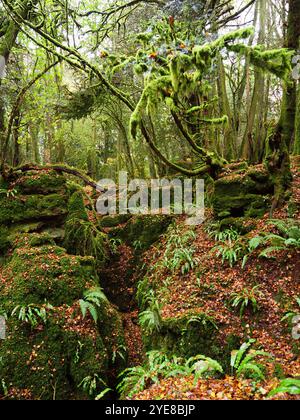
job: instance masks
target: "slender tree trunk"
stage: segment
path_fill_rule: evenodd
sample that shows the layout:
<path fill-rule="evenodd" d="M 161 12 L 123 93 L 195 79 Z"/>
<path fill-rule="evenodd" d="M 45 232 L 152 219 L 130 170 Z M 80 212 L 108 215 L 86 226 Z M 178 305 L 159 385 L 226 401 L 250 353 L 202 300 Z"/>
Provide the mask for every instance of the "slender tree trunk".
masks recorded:
<path fill-rule="evenodd" d="M 295 128 L 295 138 L 293 154 L 296 155 L 300 155 L 300 84 L 299 84 L 297 92 L 297 104 L 296 109 Z"/>
<path fill-rule="evenodd" d="M 21 120 L 21 116 L 20 111 L 15 118 L 14 120 L 13 133 L 13 158 L 12 163 L 14 167 L 19 166 L 21 162 L 20 153 L 19 134 L 19 128 Z"/>
<path fill-rule="evenodd" d="M 218 89 L 220 105 L 220 110 L 223 115 L 227 115 L 228 119 L 228 124 L 224 131 L 224 157 L 228 160 L 235 159 L 236 155 L 235 153 L 235 149 L 234 145 L 235 141 L 234 137 L 235 137 L 233 126 L 233 118 L 231 110 L 227 93 L 226 84 L 226 77 L 224 65 L 221 56 L 219 56 L 219 60 L 218 65 L 219 69 L 218 80 Z"/>
<path fill-rule="evenodd" d="M 275 187 L 274 192 L 274 198 L 272 206 L 271 213 L 283 199 L 286 190 L 289 186 L 291 180 L 289 150 L 291 141 L 295 131 L 296 99 L 296 82 L 291 80 L 287 82 L 284 90 L 280 118 L 274 133 L 269 140 L 266 159 L 266 163 L 270 173 L 273 178 Z M 287 37 L 286 47 L 296 50 L 299 46 L 300 32 L 300 0 L 289 0 L 289 7 Z"/>
<path fill-rule="evenodd" d="M 262 111 L 261 94 L 264 90 L 264 81 L 265 79 L 262 70 L 256 68 L 254 71 L 254 84 L 252 96 L 250 103 L 248 112 L 248 116 L 246 128 L 244 134 L 242 145 L 242 157 L 247 160 L 254 161 L 255 159 L 255 152 L 257 140 L 254 135 L 253 131 L 256 118 Z M 257 13 L 256 17 L 259 21 L 259 27 L 258 44 L 264 44 L 265 40 L 267 3 L 266 0 L 258 0 L 257 5 Z"/>
<path fill-rule="evenodd" d="M 17 23 L 7 17 L 7 27 L 4 35 L 0 39 L 0 56 L 4 57 L 6 65 L 8 61 L 11 51 L 15 44 L 15 42 L 19 32 L 19 27 Z M 1 158 L 1 171 L 5 163 L 2 157 L 2 152 L 3 144 L 5 137 L 5 109 L 4 105 L 3 98 L 0 97 L 0 136 Z M 23 18 L 27 18 L 29 12 L 35 5 L 37 1 L 20 0 L 16 8 L 19 15 Z M 0 82 L 1 85 L 1 79 Z"/>

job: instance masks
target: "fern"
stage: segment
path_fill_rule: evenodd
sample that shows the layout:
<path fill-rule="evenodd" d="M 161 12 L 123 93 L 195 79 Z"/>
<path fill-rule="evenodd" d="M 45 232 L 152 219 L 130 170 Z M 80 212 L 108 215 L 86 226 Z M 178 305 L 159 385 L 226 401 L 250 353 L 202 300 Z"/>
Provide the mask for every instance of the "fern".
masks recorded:
<path fill-rule="evenodd" d="M 47 309 L 52 309 L 53 307 L 51 305 L 47 304 L 43 306 L 33 305 L 35 304 L 30 304 L 28 305 L 19 305 L 14 308 L 11 314 L 11 316 L 13 316 L 17 315 L 19 320 L 26 323 L 31 325 L 32 329 L 36 327 L 40 324 L 46 324 L 47 320 Z"/>
<path fill-rule="evenodd" d="M 194 376 L 195 383 L 200 378 L 214 376 L 217 374 L 223 374 L 223 368 L 218 362 L 210 358 L 200 355 L 191 358 L 187 360 L 174 356 L 170 358 L 166 355 L 158 351 L 152 351 L 147 354 L 147 359 L 144 365 L 126 369 L 120 375 L 121 380 L 117 388 L 121 396 L 131 396 L 141 391 L 146 387 L 158 382 L 163 378 L 166 378 L 178 376 Z"/>
<path fill-rule="evenodd" d="M 120 345 L 116 348 L 118 349 L 113 350 L 112 358 L 112 362 L 114 365 L 118 357 L 124 361 L 126 360 L 126 357 L 127 349 L 124 345 Z"/>
<path fill-rule="evenodd" d="M 260 285 L 256 285 L 250 290 L 246 288 L 239 292 L 235 292 L 231 295 L 230 302 L 231 306 L 235 309 L 239 309 L 240 317 L 242 318 L 246 308 L 250 307 L 253 313 L 257 312 L 258 308 L 257 294 L 258 294 L 259 296 L 260 292 L 257 293 L 259 286 Z"/>
<path fill-rule="evenodd" d="M 103 399 L 105 395 L 111 391 L 113 390 L 110 388 L 105 388 L 102 392 L 95 397 L 96 402 L 97 401 Z"/>
<path fill-rule="evenodd" d="M 232 351 L 230 363 L 232 376 L 235 372 L 238 377 L 243 376 L 247 378 L 257 379 L 261 380 L 265 378 L 261 365 L 256 362 L 255 360 L 258 356 L 262 356 L 270 358 L 271 356 L 270 354 L 262 351 L 256 350 L 249 350 L 252 345 L 255 341 L 254 339 L 251 339 L 247 342 L 242 344 L 239 350 Z"/>
<path fill-rule="evenodd" d="M 162 328 L 161 307 L 155 298 L 151 302 L 149 308 L 139 314 L 139 321 L 140 325 L 146 332 L 151 334 L 155 331 L 159 332 Z"/>
<path fill-rule="evenodd" d="M 280 393 L 287 393 L 291 395 L 299 395 L 300 393 L 300 379 L 292 378 L 286 378 L 280 382 L 279 386 L 273 390 L 268 394 L 268 398 L 276 395 Z"/>
<path fill-rule="evenodd" d="M 93 374 L 95 375 L 90 375 L 86 377 L 79 383 L 78 388 L 81 388 L 85 393 L 91 397 L 94 397 L 97 391 L 97 390 L 101 384 L 105 386 L 106 387 L 106 383 L 100 378 L 98 374 Z M 101 399 L 104 394 L 104 393 L 108 392 L 107 388 L 101 394 L 100 393 Z"/>
<path fill-rule="evenodd" d="M 0 195 L 5 195 L 8 199 L 11 198 L 15 198 L 18 193 L 19 192 L 15 189 L 10 189 L 8 190 L 4 189 L 0 189 Z"/>
<path fill-rule="evenodd" d="M 95 287 L 90 289 L 84 293 L 84 298 L 79 300 L 79 303 L 81 311 L 83 318 L 85 318 L 87 314 L 88 311 L 96 324 L 98 320 L 98 308 L 100 308 L 105 304 L 108 302 L 107 298 L 100 287 Z"/>
<path fill-rule="evenodd" d="M 214 319 L 204 314 L 198 314 L 200 315 L 195 315 L 190 318 L 187 322 L 184 331 L 185 333 L 188 329 L 189 325 L 196 323 L 200 324 L 204 327 L 213 326 L 217 331 L 218 329 L 218 327 L 214 321 Z"/>
<path fill-rule="evenodd" d="M 234 265 L 243 254 L 243 248 L 241 244 L 238 240 L 233 242 L 230 238 L 229 240 L 226 240 L 223 244 L 215 246 L 212 250 L 213 251 L 217 251 L 217 257 L 221 256 L 222 258 L 222 264 L 224 264 L 227 260 L 231 268 L 234 266 Z"/>

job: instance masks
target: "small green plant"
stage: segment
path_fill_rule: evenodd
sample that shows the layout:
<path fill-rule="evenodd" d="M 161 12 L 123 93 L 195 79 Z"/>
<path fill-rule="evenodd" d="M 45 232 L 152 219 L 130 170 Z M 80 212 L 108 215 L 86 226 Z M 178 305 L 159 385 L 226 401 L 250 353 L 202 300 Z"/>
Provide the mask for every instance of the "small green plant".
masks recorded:
<path fill-rule="evenodd" d="M 147 362 L 142 366 L 138 366 L 124 370 L 120 375 L 121 381 L 118 386 L 117 389 L 122 396 L 131 396 L 163 378 L 166 378 L 178 376 L 194 376 L 194 380 L 196 381 L 200 378 L 214 376 L 218 374 L 223 374 L 222 366 L 216 361 L 207 357 L 200 355 L 191 358 L 187 360 L 173 356 L 170 358 L 166 355 L 158 351 L 152 351 L 147 354 Z"/>
<path fill-rule="evenodd" d="M 248 245 L 248 249 L 243 261 L 243 267 L 244 267 L 249 257 L 254 251 L 260 247 L 264 247 L 264 249 L 259 253 L 259 257 L 269 258 L 273 258 L 274 252 L 282 250 L 289 248 L 300 248 L 300 225 L 293 220 L 271 220 L 267 223 L 277 228 L 279 234 L 268 233 L 264 235 L 260 235 L 253 238 L 249 241 Z"/>
<path fill-rule="evenodd" d="M 239 232 L 232 228 L 227 228 L 229 229 L 221 230 L 217 230 L 208 232 L 208 234 L 209 236 L 214 238 L 215 241 L 222 242 L 230 240 L 232 241 L 236 241 L 240 236 Z"/>
<path fill-rule="evenodd" d="M 180 268 L 183 275 L 188 273 L 190 270 L 195 268 L 198 264 L 198 260 L 194 257 L 195 249 L 192 247 L 188 247 L 186 243 L 190 243 L 196 239 L 196 235 L 194 231 L 190 229 L 190 230 L 184 232 L 180 231 L 177 227 L 172 226 L 168 231 L 167 238 L 167 244 L 162 263 L 162 267 L 168 268 L 171 271 L 175 271 Z"/>
<path fill-rule="evenodd" d="M 101 384 L 107 387 L 106 383 L 100 378 L 98 374 L 93 374 L 95 375 L 90 375 L 86 377 L 79 383 L 78 388 L 81 388 L 85 393 L 91 397 L 95 397 L 95 395 L 97 392 L 97 390 Z M 108 389 L 106 388 L 105 392 Z"/>
<path fill-rule="evenodd" d="M 279 386 L 273 390 L 268 394 L 268 398 L 276 395 L 280 393 L 287 393 L 291 395 L 299 395 L 300 393 L 300 379 L 292 378 L 286 378 L 280 382 Z"/>
<path fill-rule="evenodd" d="M 143 247 L 143 243 L 139 240 L 137 240 L 133 242 L 133 246 L 135 250 L 136 251 L 141 250 Z"/>
<path fill-rule="evenodd" d="M 168 230 L 166 237 L 167 237 L 167 249 L 174 249 L 183 247 L 188 243 L 193 242 L 196 238 L 196 234 L 194 230 L 190 229 L 184 232 L 183 232 L 175 225 L 171 225 L 171 226 Z"/>
<path fill-rule="evenodd" d="M 118 357 L 124 361 L 126 360 L 126 356 L 127 350 L 126 346 L 122 345 L 120 345 L 115 349 L 113 350 L 112 357 L 112 362 L 114 365 Z"/>
<path fill-rule="evenodd" d="M 159 332 L 161 330 L 162 324 L 161 309 L 161 305 L 160 305 L 155 297 L 154 297 L 149 301 L 149 304 L 148 308 L 144 311 L 140 313 L 139 317 L 139 321 L 141 328 L 143 328 L 146 332 L 151 334 L 155 331 Z"/>
<path fill-rule="evenodd" d="M 218 257 L 222 256 L 222 264 L 224 264 L 227 260 L 229 264 L 231 268 L 232 268 L 239 258 L 243 256 L 243 251 L 244 249 L 239 240 L 233 241 L 230 239 L 226 240 L 221 244 L 216 246 L 211 250 L 213 251 L 217 251 L 217 255 Z"/>
<path fill-rule="evenodd" d="M 237 377 L 242 377 L 249 378 L 257 380 L 262 380 L 266 377 L 263 372 L 263 365 L 257 363 L 255 359 L 259 356 L 267 357 L 269 358 L 272 356 L 270 354 L 263 351 L 249 349 L 252 345 L 257 340 L 251 339 L 247 342 L 243 343 L 239 350 L 235 350 L 231 352 L 231 360 L 230 362 L 232 377 L 235 373 Z"/>
<path fill-rule="evenodd" d="M 39 305 L 30 304 L 28 305 L 19 305 L 14 308 L 11 314 L 12 317 L 17 315 L 18 319 L 21 321 L 31 325 L 32 329 L 36 327 L 40 324 L 46 324 L 47 320 L 47 309 L 53 309 L 52 305 L 47 304 L 42 306 L 43 305 L 37 306 Z"/>
<path fill-rule="evenodd" d="M 171 253 L 166 253 L 164 257 L 164 266 L 170 270 L 175 271 L 180 268 L 183 275 L 188 273 L 190 270 L 195 268 L 198 264 L 198 260 L 194 256 L 195 249 L 190 247 L 191 248 L 182 248 L 176 249 Z"/>
<path fill-rule="evenodd" d="M 118 238 L 111 238 L 109 242 L 110 243 L 110 247 L 111 251 L 113 254 L 117 254 L 118 253 L 118 249 L 121 244 L 122 246 L 122 240 Z"/>
<path fill-rule="evenodd" d="M 4 189 L 0 189 L 0 195 L 6 195 L 7 198 L 15 198 L 18 192 L 16 189 L 7 189 L 9 190 Z"/>
<path fill-rule="evenodd" d="M 291 323 L 294 317 L 299 315 L 300 314 L 294 311 L 289 311 L 285 313 L 285 314 L 281 320 L 282 322 L 284 321 L 288 321 L 286 322 Z M 295 297 L 295 299 L 299 307 L 300 307 L 300 297 Z"/>
<path fill-rule="evenodd" d="M 1 379 L 0 382 L 0 395 L 3 394 L 1 395 L 7 396 L 8 394 L 8 388 L 4 379 Z"/>
<path fill-rule="evenodd" d="M 252 310 L 253 314 L 257 312 L 259 307 L 258 304 L 258 298 L 261 293 L 260 291 L 259 293 L 259 285 L 257 285 L 250 289 L 250 290 L 246 288 L 243 289 L 239 292 L 233 292 L 230 298 L 230 304 L 234 309 L 239 310 L 240 317 L 242 318 L 243 315 L 245 311 L 248 307 Z"/>
<path fill-rule="evenodd" d="M 110 388 L 105 388 L 102 392 L 95 397 L 96 402 L 97 401 L 103 399 L 106 394 L 112 391 L 112 389 Z"/>
<path fill-rule="evenodd" d="M 137 299 L 139 307 L 142 309 L 146 309 L 153 300 L 155 298 L 155 294 L 150 284 L 148 277 L 144 277 L 138 284 L 136 295 L 136 299 Z"/>
<path fill-rule="evenodd" d="M 189 326 L 193 324 L 199 324 L 205 328 L 210 327 L 212 327 L 211 326 L 217 330 L 218 330 L 218 327 L 215 322 L 213 318 L 205 314 L 201 314 L 197 315 L 194 315 L 188 319 L 188 320 L 185 327 L 184 332 L 187 332 Z"/>
<path fill-rule="evenodd" d="M 79 300 L 79 303 L 83 318 L 85 318 L 87 313 L 88 311 L 96 324 L 98 320 L 98 308 L 102 308 L 103 304 L 106 304 L 108 301 L 103 291 L 100 287 L 95 287 L 88 290 L 84 293 L 84 298 Z"/>

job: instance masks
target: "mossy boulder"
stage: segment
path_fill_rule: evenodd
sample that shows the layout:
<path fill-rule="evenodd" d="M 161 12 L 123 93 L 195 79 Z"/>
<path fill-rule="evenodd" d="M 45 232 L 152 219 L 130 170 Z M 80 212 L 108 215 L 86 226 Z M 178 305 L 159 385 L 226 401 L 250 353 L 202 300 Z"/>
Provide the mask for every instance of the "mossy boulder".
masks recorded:
<path fill-rule="evenodd" d="M 158 240 L 161 235 L 165 232 L 174 219 L 170 216 L 161 216 L 158 215 L 154 216 L 135 216 L 131 218 L 124 227 L 120 227 L 110 230 L 110 237 L 117 237 L 124 241 L 127 244 L 135 247 L 141 251 L 147 250 L 152 244 Z"/>
<path fill-rule="evenodd" d="M 9 391 L 10 397 L 28 393 L 31 399 L 69 399 L 88 398 L 80 387 L 80 383 L 86 378 L 98 377 L 96 392 L 100 392 L 109 378 L 114 351 L 125 346 L 122 323 L 119 314 L 107 300 L 98 309 L 98 320 L 96 324 L 90 315 L 83 317 L 79 304 L 79 299 L 83 298 L 84 291 L 99 284 L 95 270 L 95 258 L 69 255 L 65 249 L 56 246 L 49 235 L 30 234 L 21 236 L 15 240 L 15 249 L 11 258 L 3 268 L 0 286 L 0 310 L 8 315 L 6 340 L 0 340 L 0 377 Z M 46 312 L 46 319 L 40 319 L 36 326 L 17 318 L 21 308 L 28 306 L 39 308 L 44 308 Z M 114 367 L 118 372 L 125 367 L 121 360 Z"/>
<path fill-rule="evenodd" d="M 0 255 L 4 255 L 7 252 L 11 245 L 11 242 L 8 228 L 6 226 L 0 225 Z"/>
<path fill-rule="evenodd" d="M 219 332 L 219 326 L 214 319 L 204 313 L 195 312 L 195 309 L 179 317 L 163 319 L 160 331 L 156 331 L 150 334 L 143 332 L 143 339 L 145 347 L 147 351 L 158 350 L 171 356 L 174 355 L 187 358 L 195 356 L 199 354 L 203 354 L 219 361 L 226 367 L 230 358 L 230 352 L 235 348 L 236 340 L 232 343 L 232 337 L 224 342 Z"/>
<path fill-rule="evenodd" d="M 125 215 L 110 215 L 104 216 L 101 218 L 99 223 L 102 228 L 107 228 L 116 227 L 123 224 L 128 222 L 129 219 L 131 219 L 132 215 L 128 214 L 123 214 Z"/>
<path fill-rule="evenodd" d="M 41 399 L 45 400 L 60 399 L 87 398 L 79 387 L 82 380 L 97 373 L 105 382 L 107 378 L 108 354 L 101 337 L 92 321 L 85 321 L 77 322 L 70 320 L 69 308 L 62 307 L 54 309 L 48 317 L 46 325 L 39 325 L 37 329 L 32 329 L 27 325 L 14 319 L 9 319 L 7 327 L 7 338 L 0 343 L 0 353 L 2 362 L 0 368 L 0 376 L 8 389 L 26 389 L 30 392 L 32 399 Z M 98 386 L 99 391 L 104 388 L 100 382 Z"/>
<path fill-rule="evenodd" d="M 94 258 L 86 257 L 71 256 L 67 254 L 65 249 L 55 246 L 53 240 L 45 235 L 31 235 L 19 242 L 10 261 L 3 269 L 2 274 L 5 281 L 0 286 L 2 306 L 4 305 L 6 310 L 10 312 L 16 305 L 39 304 L 43 304 L 47 300 L 51 305 L 58 306 L 64 304 L 71 304 L 75 299 L 79 299 L 82 295 L 82 291 L 87 288 L 90 280 L 95 275 Z"/>
<path fill-rule="evenodd" d="M 224 176 L 216 181 L 212 201 L 215 216 L 221 219 L 231 217 L 261 217 L 267 210 L 270 206 L 272 193 L 273 195 L 274 187 L 267 171 L 261 166 L 251 167 L 243 173 L 238 173 L 234 172 L 229 175 Z"/>
<path fill-rule="evenodd" d="M 96 260 L 98 268 L 103 265 L 107 258 L 108 251 L 108 247 L 106 235 L 102 232 L 97 224 L 92 221 L 90 221 L 84 203 L 84 198 L 81 191 L 76 191 L 70 198 L 68 205 L 68 214 L 65 225 L 65 234 L 64 245 L 68 252 L 75 255 L 88 255 L 93 256 Z"/>
<path fill-rule="evenodd" d="M 61 194 L 53 193 L 55 194 L 43 195 L 36 194 L 34 195 L 17 195 L 13 197 L 0 196 L 0 224 L 7 225 L 23 222 L 25 223 L 29 221 L 48 219 L 54 218 L 65 217 L 67 213 L 67 197 Z"/>
<path fill-rule="evenodd" d="M 55 171 L 48 170 L 50 171 L 35 171 L 27 172 L 27 174 L 19 176 L 15 181 L 10 184 L 10 188 L 14 188 L 20 194 L 28 194 L 26 195 L 36 194 L 47 195 L 55 193 L 65 193 L 67 188 L 66 182 L 66 178 Z"/>

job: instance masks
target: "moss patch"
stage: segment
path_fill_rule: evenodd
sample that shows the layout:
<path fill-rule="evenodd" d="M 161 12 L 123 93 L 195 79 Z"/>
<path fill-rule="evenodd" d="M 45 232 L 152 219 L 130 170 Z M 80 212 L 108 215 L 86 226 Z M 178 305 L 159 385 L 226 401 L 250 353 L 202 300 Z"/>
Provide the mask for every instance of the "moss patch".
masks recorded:
<path fill-rule="evenodd" d="M 221 178 L 215 182 L 215 187 L 212 202 L 215 215 L 219 218 L 236 217 L 261 217 L 267 210 L 269 208 L 274 188 L 273 184 L 269 177 L 268 173 L 261 167 L 251 167 L 243 174 L 236 172 Z"/>
<path fill-rule="evenodd" d="M 164 233 L 173 220 L 173 218 L 169 216 L 137 216 L 131 218 L 125 226 L 121 228 L 116 228 L 110 232 L 110 236 L 117 237 L 121 239 L 127 244 L 132 246 L 132 245 L 141 250 L 145 250 L 149 248 L 152 244 L 158 240 L 160 236 Z"/>

